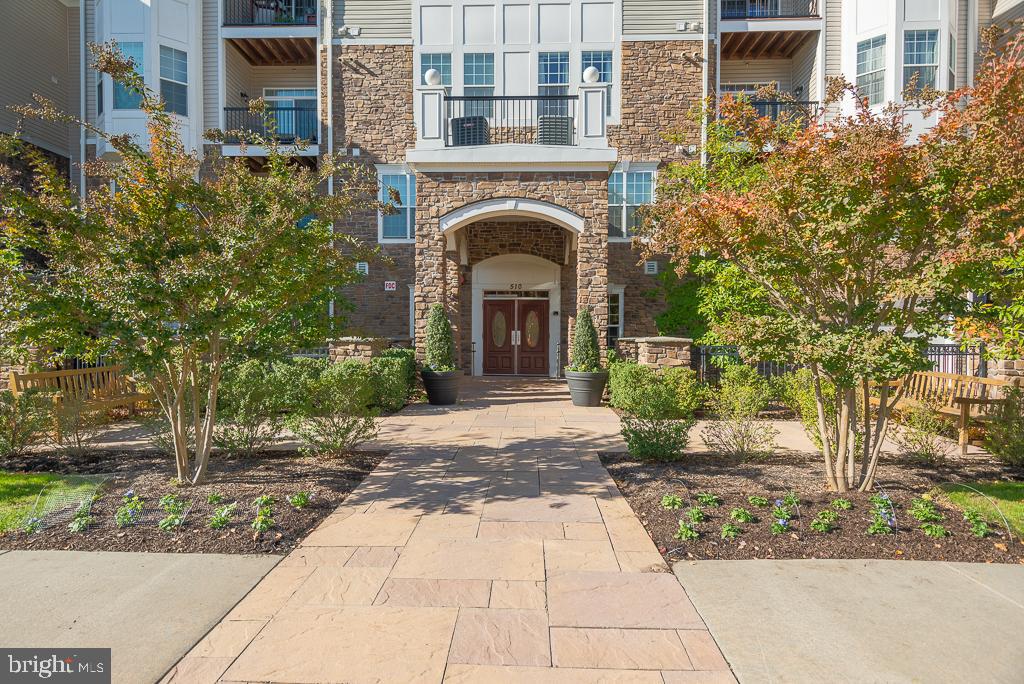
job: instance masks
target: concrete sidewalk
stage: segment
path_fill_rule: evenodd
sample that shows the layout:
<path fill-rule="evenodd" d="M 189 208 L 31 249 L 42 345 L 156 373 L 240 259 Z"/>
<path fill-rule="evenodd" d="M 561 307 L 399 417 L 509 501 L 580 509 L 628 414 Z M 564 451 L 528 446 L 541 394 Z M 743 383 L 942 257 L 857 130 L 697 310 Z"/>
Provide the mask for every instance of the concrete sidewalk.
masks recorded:
<path fill-rule="evenodd" d="M 136 684 L 156 681 L 180 658 L 280 560 L 280 556 L 251 556 L 208 554 L 165 554 L 57 551 L 0 551 L 0 644 L 6 647 L 112 647 L 112 681 Z"/>
<path fill-rule="evenodd" d="M 673 569 L 741 682 L 1024 682 L 1024 567 L 1007 565 L 905 561 L 852 560 L 745 560 L 680 562 Z"/>

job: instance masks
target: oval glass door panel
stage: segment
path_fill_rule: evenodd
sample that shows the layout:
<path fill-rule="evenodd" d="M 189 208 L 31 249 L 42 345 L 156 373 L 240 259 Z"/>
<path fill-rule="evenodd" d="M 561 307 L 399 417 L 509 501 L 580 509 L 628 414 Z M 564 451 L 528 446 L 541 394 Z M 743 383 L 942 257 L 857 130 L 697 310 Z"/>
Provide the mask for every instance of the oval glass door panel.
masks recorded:
<path fill-rule="evenodd" d="M 536 311 L 530 311 L 527 315 L 525 322 L 525 330 L 526 346 L 529 348 L 534 348 L 538 345 L 540 332 L 540 322 L 539 317 Z"/>
<path fill-rule="evenodd" d="M 497 311 L 492 320 L 492 340 L 495 347 L 500 348 L 504 347 L 507 336 L 507 323 L 505 315 L 502 311 Z"/>

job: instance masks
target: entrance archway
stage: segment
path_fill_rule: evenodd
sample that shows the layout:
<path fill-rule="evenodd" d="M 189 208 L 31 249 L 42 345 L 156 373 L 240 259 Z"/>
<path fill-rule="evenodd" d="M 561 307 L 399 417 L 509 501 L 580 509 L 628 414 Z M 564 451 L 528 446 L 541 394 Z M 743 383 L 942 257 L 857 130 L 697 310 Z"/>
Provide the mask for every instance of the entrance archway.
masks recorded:
<path fill-rule="evenodd" d="M 506 374 L 536 374 L 540 364 L 546 365 L 549 377 L 558 377 L 558 353 L 561 301 L 561 266 L 541 257 L 523 254 L 506 254 L 482 260 L 472 267 L 472 307 L 473 375 L 485 375 L 485 354 L 489 354 L 486 372 Z M 538 346 L 538 336 L 546 337 L 546 363 Z"/>

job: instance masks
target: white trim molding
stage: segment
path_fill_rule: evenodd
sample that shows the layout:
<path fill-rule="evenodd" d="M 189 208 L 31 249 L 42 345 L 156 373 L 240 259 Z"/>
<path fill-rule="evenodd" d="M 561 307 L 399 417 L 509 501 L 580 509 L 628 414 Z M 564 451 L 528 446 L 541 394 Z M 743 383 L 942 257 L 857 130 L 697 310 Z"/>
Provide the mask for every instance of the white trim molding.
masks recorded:
<path fill-rule="evenodd" d="M 499 216 L 519 216 L 542 219 L 558 225 L 576 235 L 583 231 L 585 224 L 584 218 L 560 206 L 539 200 L 512 198 L 504 198 L 479 201 L 456 209 L 440 218 L 440 230 L 450 241 L 454 231 L 473 222 Z"/>

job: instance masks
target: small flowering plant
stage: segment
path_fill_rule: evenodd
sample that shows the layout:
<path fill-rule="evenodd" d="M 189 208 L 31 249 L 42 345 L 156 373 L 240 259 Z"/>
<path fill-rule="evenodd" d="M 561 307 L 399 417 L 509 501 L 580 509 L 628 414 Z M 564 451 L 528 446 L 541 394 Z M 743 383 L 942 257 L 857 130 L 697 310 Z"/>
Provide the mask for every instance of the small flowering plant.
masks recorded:
<path fill-rule="evenodd" d="M 741 523 L 748 523 L 755 522 L 756 518 L 748 509 L 741 507 L 733 507 L 730 513 L 730 518 L 735 521 Z"/>
<path fill-rule="evenodd" d="M 697 507 L 692 507 L 686 510 L 686 514 L 688 518 L 692 524 L 696 524 L 700 523 L 704 521 L 706 516 L 701 508 Z"/>
<path fill-rule="evenodd" d="M 895 508 L 887 493 L 882 493 L 869 496 L 869 501 L 872 506 L 872 516 L 866 534 L 873 535 L 895 534 L 896 530 L 896 525 Z"/>
<path fill-rule="evenodd" d="M 42 527 L 42 519 L 37 517 L 30 517 L 25 523 L 23 527 L 24 532 L 31 534 L 39 531 Z"/>
<path fill-rule="evenodd" d="M 750 496 L 746 499 L 750 505 L 761 508 L 767 507 L 770 505 L 770 501 L 766 497 L 760 496 Z"/>
<path fill-rule="evenodd" d="M 300 491 L 287 497 L 288 503 L 298 510 L 304 508 L 310 504 L 312 497 L 307 491 Z"/>
<path fill-rule="evenodd" d="M 122 503 L 115 512 L 115 523 L 118 528 L 124 528 L 136 525 L 141 519 L 144 507 L 144 502 L 131 488 L 122 495 Z"/>
<path fill-rule="evenodd" d="M 790 522 L 788 518 L 777 518 L 773 520 L 770 530 L 772 534 L 779 535 L 777 534 L 782 534 L 788 531 L 790 526 Z"/>
<path fill-rule="evenodd" d="M 678 529 L 673 536 L 678 540 L 687 541 L 696 540 L 701 535 L 695 528 L 694 524 L 680 519 Z"/>
<path fill-rule="evenodd" d="M 683 500 L 678 496 L 674 494 L 667 494 L 662 497 L 661 504 L 662 508 L 666 510 L 679 510 L 683 505 Z"/>
<path fill-rule="evenodd" d="M 972 534 L 979 538 L 985 538 L 990 532 L 988 524 L 977 510 L 968 508 L 964 512 L 964 519 L 971 527 Z"/>
<path fill-rule="evenodd" d="M 721 505 L 721 499 L 715 494 L 708 492 L 703 492 L 696 495 L 697 502 L 702 506 L 713 507 L 717 507 Z"/>
<path fill-rule="evenodd" d="M 741 533 L 741 529 L 739 526 L 732 523 L 724 523 L 721 528 L 721 538 L 727 540 L 733 540 Z"/>

